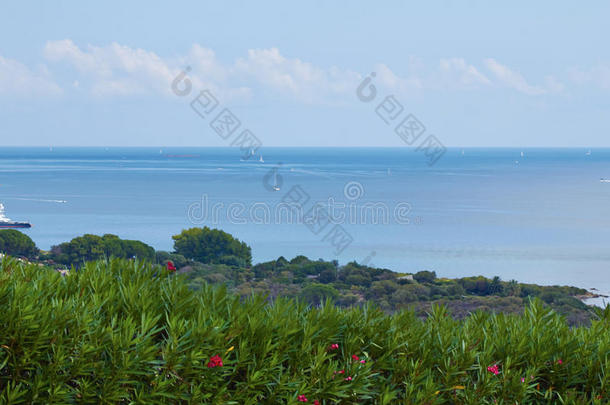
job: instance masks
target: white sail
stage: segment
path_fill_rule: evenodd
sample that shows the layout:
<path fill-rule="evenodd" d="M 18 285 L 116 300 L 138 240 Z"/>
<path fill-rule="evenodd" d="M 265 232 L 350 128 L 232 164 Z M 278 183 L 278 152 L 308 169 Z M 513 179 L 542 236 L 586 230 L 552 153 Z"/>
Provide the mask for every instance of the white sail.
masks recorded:
<path fill-rule="evenodd" d="M 277 178 L 277 172 L 278 171 L 274 172 L 274 184 L 273 188 L 275 191 L 279 191 L 280 189 L 279 185 L 278 187 Z"/>

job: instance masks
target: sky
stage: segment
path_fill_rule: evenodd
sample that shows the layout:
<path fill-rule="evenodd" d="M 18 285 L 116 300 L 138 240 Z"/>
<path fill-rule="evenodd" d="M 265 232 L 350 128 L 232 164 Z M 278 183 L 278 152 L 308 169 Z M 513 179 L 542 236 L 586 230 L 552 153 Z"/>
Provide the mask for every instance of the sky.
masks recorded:
<path fill-rule="evenodd" d="M 610 147 L 610 46 L 609 2 L 526 1 L 488 2 L 480 0 L 421 2 L 310 1 L 306 2 L 258 1 L 221 1 L 178 1 L 159 5 L 151 2 L 13 1 L 0 3 L 0 146 L 228 146 L 246 129 L 265 146 L 373 146 L 408 147 L 395 130 L 408 115 L 446 146 L 571 147 Z M 232 133 L 217 133 L 210 124 L 226 108 L 241 125 Z M 205 91 L 216 108 L 207 115 L 196 113 L 190 104 Z M 185 70 L 189 85 L 179 80 L 174 92 L 172 82 Z M 371 87 L 376 95 L 371 101 L 362 101 Z"/>

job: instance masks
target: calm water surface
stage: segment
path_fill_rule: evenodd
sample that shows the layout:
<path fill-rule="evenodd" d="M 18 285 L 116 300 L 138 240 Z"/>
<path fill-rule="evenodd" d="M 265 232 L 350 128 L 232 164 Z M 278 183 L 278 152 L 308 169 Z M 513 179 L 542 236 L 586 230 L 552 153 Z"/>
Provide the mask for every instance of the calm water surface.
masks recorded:
<path fill-rule="evenodd" d="M 336 259 L 343 263 L 354 260 L 406 272 L 429 269 L 448 277 L 480 274 L 543 284 L 567 284 L 610 291 L 610 183 L 600 182 L 600 178 L 610 178 L 610 149 L 555 149 L 451 149 L 431 168 L 422 154 L 406 148 L 300 148 L 261 148 L 262 163 L 257 155 L 245 162 L 237 148 L 0 148 L 0 200 L 6 207 L 6 215 L 16 220 L 29 220 L 35 227 L 26 231 L 43 250 L 84 233 L 113 233 L 125 238 L 142 240 L 158 249 L 172 249 L 172 235 L 186 228 L 203 224 L 224 229 L 251 245 L 255 261 L 303 254 L 313 258 Z M 327 234 L 332 225 L 315 234 L 308 226 L 275 216 L 278 205 L 296 185 L 309 198 L 305 210 L 317 201 L 335 203 L 335 210 L 346 217 L 341 226 L 353 241 L 339 254 Z M 361 219 L 362 209 L 367 204 L 383 210 Z M 397 206 L 411 208 L 398 222 L 393 214 Z M 260 218 L 266 206 L 273 216 L 267 221 Z M 388 224 L 374 224 L 382 221 L 385 207 L 389 217 Z M 281 191 L 269 190 L 276 179 Z M 357 213 L 350 218 L 350 209 Z"/>

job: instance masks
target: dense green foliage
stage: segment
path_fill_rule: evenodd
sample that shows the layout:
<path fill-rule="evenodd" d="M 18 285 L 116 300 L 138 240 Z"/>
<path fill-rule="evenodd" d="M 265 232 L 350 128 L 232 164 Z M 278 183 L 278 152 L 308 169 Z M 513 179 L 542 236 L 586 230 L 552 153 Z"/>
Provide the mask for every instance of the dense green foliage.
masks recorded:
<path fill-rule="evenodd" d="M 410 276 L 383 269 L 365 266 L 352 262 L 340 267 L 337 262 L 312 261 L 304 256 L 298 256 L 289 261 L 282 257 L 276 260 L 254 265 L 251 269 L 212 265 L 205 265 L 189 262 L 179 271 L 186 274 L 192 288 L 197 288 L 202 283 L 223 283 L 242 296 L 247 296 L 254 292 L 277 297 L 299 297 L 311 304 L 316 304 L 327 298 L 332 299 L 335 304 L 346 307 L 371 301 L 387 312 L 408 308 L 414 308 L 423 317 L 433 304 L 442 303 L 451 309 L 457 317 L 462 317 L 479 308 L 514 313 L 522 312 L 529 299 L 537 297 L 560 313 L 567 316 L 570 325 L 587 324 L 591 317 L 588 307 L 575 296 L 588 294 L 586 290 L 573 287 L 543 286 L 519 283 L 515 281 L 504 282 L 497 277 L 490 279 L 480 276 L 455 279 L 436 278 L 435 272 L 422 271 Z"/>
<path fill-rule="evenodd" d="M 86 261 L 98 260 L 104 257 L 131 258 L 137 258 L 152 261 L 155 257 L 155 250 L 142 242 L 133 240 L 124 240 L 115 235 L 107 234 L 100 236 L 89 234 L 75 238 L 70 241 L 52 247 L 50 258 L 56 262 L 70 266 L 71 265 L 78 267 Z"/>
<path fill-rule="evenodd" d="M 224 264 L 243 267 L 250 266 L 252 261 L 251 248 L 245 243 L 240 241 L 222 230 L 205 228 L 193 228 L 183 231 L 178 235 L 173 236 L 175 253 L 179 254 L 189 259 L 195 260 L 204 263 Z"/>
<path fill-rule="evenodd" d="M 197 289 L 202 283 L 223 284 L 241 296 L 249 296 L 252 292 L 267 294 L 273 299 L 280 297 L 298 298 L 315 305 L 328 298 L 338 306 L 347 307 L 372 302 L 387 312 L 408 308 L 414 309 L 419 316 L 426 316 L 432 305 L 441 303 L 447 306 L 456 317 L 460 318 L 477 309 L 515 313 L 521 313 L 530 298 L 537 297 L 567 318 L 570 325 L 587 325 L 591 318 L 589 309 L 577 296 L 586 296 L 587 290 L 569 287 L 526 285 L 514 281 L 504 282 L 497 277 L 490 279 L 481 276 L 456 279 L 437 278 L 435 271 L 420 271 L 412 275 L 405 275 L 386 269 L 371 267 L 352 262 L 342 266 L 336 261 L 311 260 L 301 255 L 289 261 L 283 257 L 251 266 L 251 248 L 223 231 L 207 228 L 191 228 L 174 237 L 176 252 L 157 251 L 142 242 L 121 239 L 114 235 L 85 235 L 53 247 L 51 252 L 39 255 L 42 264 L 58 267 L 80 266 L 86 261 L 115 257 L 124 258 L 137 258 L 166 266 L 170 261 L 180 274 L 186 274 L 191 288 Z M 38 251 L 29 238 L 16 232 L 24 247 L 20 250 L 22 255 Z M 15 230 L 6 235 L 14 235 Z"/>
<path fill-rule="evenodd" d="M 37 255 L 39 251 L 35 244 L 30 237 L 14 229 L 6 229 L 4 230 L 0 230 L 0 252 L 6 254 L 14 256 L 21 256 L 29 258 L 32 258 Z"/>
<path fill-rule="evenodd" d="M 181 276 L 173 276 L 160 267 L 133 261 L 117 260 L 92 262 L 64 277 L 51 270 L 5 258 L 0 265 L 0 398 L 0 403 L 20 404 L 121 403 L 297 404 L 299 398 L 323 404 L 347 404 L 364 403 L 455 404 L 608 403 L 610 352 L 610 308 L 599 312 L 590 327 L 570 328 L 559 315 L 535 301 L 521 316 L 478 312 L 461 321 L 448 316 L 445 308 L 435 307 L 424 321 L 408 310 L 389 315 L 368 306 L 345 309 L 329 304 L 314 309 L 295 301 L 280 299 L 270 302 L 261 297 L 240 298 L 227 293 L 225 289 L 203 284 L 198 292 L 188 288 Z"/>

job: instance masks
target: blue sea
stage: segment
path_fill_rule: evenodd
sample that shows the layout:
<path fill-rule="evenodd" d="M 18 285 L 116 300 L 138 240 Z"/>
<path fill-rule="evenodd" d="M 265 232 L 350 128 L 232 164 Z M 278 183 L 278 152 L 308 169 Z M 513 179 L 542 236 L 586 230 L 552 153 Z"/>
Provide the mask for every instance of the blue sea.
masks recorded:
<path fill-rule="evenodd" d="M 312 258 L 337 259 L 341 264 L 354 260 L 403 272 L 431 270 L 444 277 L 482 275 L 542 284 L 565 284 L 610 291 L 610 182 L 601 182 L 599 178 L 610 178 L 610 149 L 488 149 L 482 148 L 450 149 L 431 167 L 423 154 L 408 148 L 264 148 L 246 158 L 239 148 L 0 148 L 0 200 L 5 206 L 8 218 L 31 221 L 33 228 L 25 230 L 43 250 L 84 233 L 112 233 L 124 238 L 141 240 L 158 249 L 172 250 L 172 236 L 187 228 L 204 225 L 225 230 L 251 245 L 255 262 L 302 254 Z M 309 210 L 319 206 L 332 220 L 320 214 L 312 221 L 304 220 Z M 292 217 L 282 203 L 299 204 L 303 211 Z"/>

